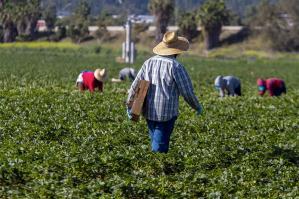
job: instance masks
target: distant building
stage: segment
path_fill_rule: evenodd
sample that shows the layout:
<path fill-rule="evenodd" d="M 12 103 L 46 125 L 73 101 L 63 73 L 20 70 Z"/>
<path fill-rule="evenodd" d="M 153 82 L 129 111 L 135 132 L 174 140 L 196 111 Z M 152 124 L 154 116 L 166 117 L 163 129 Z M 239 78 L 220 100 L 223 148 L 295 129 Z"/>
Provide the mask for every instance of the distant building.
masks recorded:
<path fill-rule="evenodd" d="M 118 19 L 122 16 L 118 15 L 112 15 L 112 18 L 114 19 Z"/>
<path fill-rule="evenodd" d="M 44 20 L 38 20 L 36 26 L 37 31 L 40 32 L 44 32 L 48 30 L 47 28 L 46 21 Z"/>
<path fill-rule="evenodd" d="M 281 16 L 280 17 L 286 21 L 288 25 L 288 26 L 292 28 L 294 25 L 294 20 L 289 14 L 283 13 L 279 15 Z"/>
<path fill-rule="evenodd" d="M 62 19 L 62 18 L 71 16 L 71 12 L 67 11 L 57 11 L 57 15 L 56 13 L 57 17 L 57 18 Z"/>
<path fill-rule="evenodd" d="M 155 18 L 154 16 L 150 15 L 130 15 L 129 18 L 130 19 L 132 23 L 143 23 L 150 24 L 154 22 Z"/>

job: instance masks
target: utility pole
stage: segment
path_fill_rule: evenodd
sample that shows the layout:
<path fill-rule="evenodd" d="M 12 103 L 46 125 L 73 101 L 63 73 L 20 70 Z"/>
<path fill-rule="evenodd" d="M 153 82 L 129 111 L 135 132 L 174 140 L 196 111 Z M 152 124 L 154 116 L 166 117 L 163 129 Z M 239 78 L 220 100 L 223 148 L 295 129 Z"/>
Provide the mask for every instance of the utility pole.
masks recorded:
<path fill-rule="evenodd" d="M 125 28 L 126 40 L 122 45 L 122 57 L 126 64 L 127 63 L 133 64 L 135 60 L 135 54 L 136 50 L 135 48 L 135 44 L 136 43 L 132 42 L 131 35 L 132 37 L 131 31 L 132 33 L 132 23 L 130 17 L 131 16 L 128 16 L 127 21 L 125 25 Z"/>

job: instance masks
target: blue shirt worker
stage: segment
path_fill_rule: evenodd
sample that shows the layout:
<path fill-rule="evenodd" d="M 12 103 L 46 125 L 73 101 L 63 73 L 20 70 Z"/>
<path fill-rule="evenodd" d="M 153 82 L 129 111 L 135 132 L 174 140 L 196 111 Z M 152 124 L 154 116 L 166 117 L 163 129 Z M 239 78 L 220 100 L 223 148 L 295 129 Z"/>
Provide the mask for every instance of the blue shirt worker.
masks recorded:
<path fill-rule="evenodd" d="M 219 92 L 220 97 L 225 97 L 225 93 L 227 92 L 227 95 L 230 96 L 241 96 L 241 82 L 237 77 L 231 76 L 217 76 L 217 78 L 215 80 L 215 87 Z"/>
<path fill-rule="evenodd" d="M 130 88 L 127 103 L 128 104 L 133 101 L 134 95 L 136 91 L 139 80 L 146 80 L 150 82 L 150 84 L 144 104 L 143 110 L 143 114 L 146 119 L 151 141 L 152 152 L 168 153 L 170 137 L 174 128 L 174 125 L 178 115 L 179 99 L 179 95 L 183 96 L 185 101 L 196 111 L 199 116 L 202 112 L 202 107 L 194 93 L 192 83 L 188 74 L 183 65 L 176 60 L 176 56 L 188 50 L 189 46 L 189 42 L 186 38 L 177 36 L 176 32 L 168 32 L 164 34 L 163 40 L 152 50 L 156 55 L 145 61 Z M 130 113 L 130 109 L 128 109 L 128 116 L 131 117 Z"/>
<path fill-rule="evenodd" d="M 136 73 L 134 68 L 126 67 L 127 68 L 122 68 L 124 69 L 120 70 L 119 75 L 119 79 L 122 81 L 126 80 L 126 78 L 131 79 L 129 80 L 134 81 L 135 77 L 136 77 Z"/>

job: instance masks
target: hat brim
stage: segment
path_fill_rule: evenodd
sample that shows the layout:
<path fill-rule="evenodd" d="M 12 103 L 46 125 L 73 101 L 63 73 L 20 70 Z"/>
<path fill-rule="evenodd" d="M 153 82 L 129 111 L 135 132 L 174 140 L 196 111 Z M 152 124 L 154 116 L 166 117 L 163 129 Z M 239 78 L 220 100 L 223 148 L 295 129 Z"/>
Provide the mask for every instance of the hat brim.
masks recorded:
<path fill-rule="evenodd" d="M 160 42 L 158 45 L 153 48 L 153 52 L 158 55 L 162 55 L 166 56 L 169 55 L 180 54 L 188 50 L 189 48 L 189 43 L 187 39 L 183 37 L 178 37 L 178 40 L 172 43 L 168 44 L 164 43 L 165 42 Z"/>
<path fill-rule="evenodd" d="M 95 76 L 95 79 L 99 81 L 103 81 L 103 77 L 99 76 Z"/>
<path fill-rule="evenodd" d="M 95 79 L 97 79 L 99 81 L 105 81 L 107 74 L 107 73 L 105 70 L 103 74 L 102 75 L 100 71 L 95 71 L 94 74 Z"/>

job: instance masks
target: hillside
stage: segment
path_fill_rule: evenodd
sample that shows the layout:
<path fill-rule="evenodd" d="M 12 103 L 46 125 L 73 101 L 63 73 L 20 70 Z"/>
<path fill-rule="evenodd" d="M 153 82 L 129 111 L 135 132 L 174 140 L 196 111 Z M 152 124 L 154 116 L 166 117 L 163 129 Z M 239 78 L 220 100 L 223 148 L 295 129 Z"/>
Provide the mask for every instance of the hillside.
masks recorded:
<path fill-rule="evenodd" d="M 97 15 L 104 10 L 113 13 L 113 14 L 123 12 L 127 12 L 137 14 L 147 14 L 148 12 L 147 6 L 149 0 L 104 0 L 100 1 L 96 0 L 89 0 L 91 7 L 91 11 L 93 15 Z M 228 7 L 233 11 L 241 16 L 245 14 L 247 9 L 251 6 L 257 5 L 261 0 L 226 0 Z M 42 0 L 44 5 L 53 4 L 53 3 L 57 6 L 57 10 L 62 11 L 67 11 L 72 12 L 81 0 L 70 0 L 66 1 L 56 0 Z M 181 0 L 175 0 L 177 6 L 176 7 L 182 10 L 191 10 L 198 7 L 205 0 L 187 0 L 189 1 Z M 274 2 L 277 0 L 271 0 Z"/>

